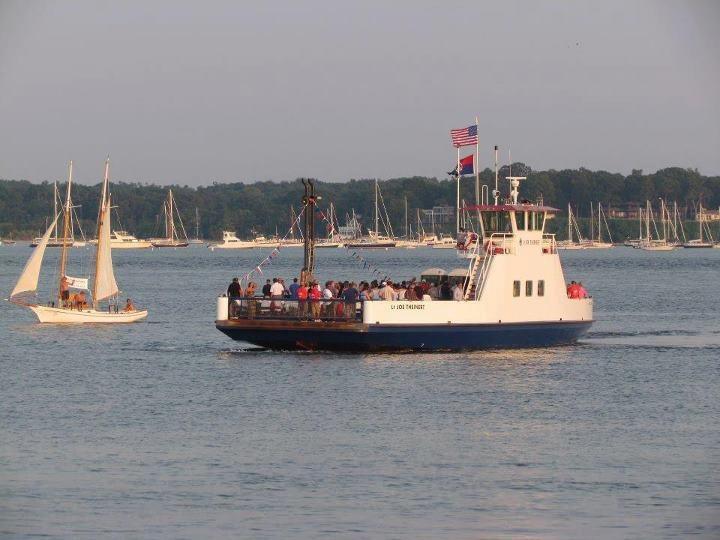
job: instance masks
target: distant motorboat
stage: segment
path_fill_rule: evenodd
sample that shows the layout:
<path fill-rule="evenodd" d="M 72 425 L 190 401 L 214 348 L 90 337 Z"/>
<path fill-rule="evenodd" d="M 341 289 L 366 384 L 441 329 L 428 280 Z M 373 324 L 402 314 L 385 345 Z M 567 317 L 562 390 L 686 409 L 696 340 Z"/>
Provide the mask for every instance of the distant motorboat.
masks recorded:
<path fill-rule="evenodd" d="M 113 249 L 147 249 L 152 248 L 152 243 L 148 240 L 141 240 L 130 234 L 127 231 L 115 230 L 110 234 L 110 244 Z M 98 241 L 95 239 L 89 241 L 90 244 L 97 245 Z"/>
<path fill-rule="evenodd" d="M 233 231 L 222 231 L 223 238 L 221 242 L 208 245 L 208 248 L 212 251 L 216 249 L 251 249 L 257 246 L 255 246 L 254 242 L 240 240 Z"/>
<path fill-rule="evenodd" d="M 430 246 L 434 249 L 457 249 L 457 241 L 449 236 L 444 235 Z"/>

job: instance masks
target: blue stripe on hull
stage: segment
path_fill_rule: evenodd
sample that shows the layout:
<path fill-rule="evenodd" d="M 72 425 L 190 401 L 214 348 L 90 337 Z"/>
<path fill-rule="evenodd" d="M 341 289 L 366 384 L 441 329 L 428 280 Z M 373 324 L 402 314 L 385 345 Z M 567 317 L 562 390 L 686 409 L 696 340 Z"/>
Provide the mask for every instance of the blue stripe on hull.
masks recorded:
<path fill-rule="evenodd" d="M 291 350 L 385 351 L 410 350 L 471 350 L 497 348 L 515 348 L 546 347 L 573 343 L 589 329 L 592 321 L 566 322 L 472 325 L 402 326 L 388 326 L 372 325 L 361 331 L 353 329 L 316 329 L 308 328 L 298 329 L 258 328 L 246 329 L 218 324 L 217 328 L 233 339 L 272 349 Z"/>

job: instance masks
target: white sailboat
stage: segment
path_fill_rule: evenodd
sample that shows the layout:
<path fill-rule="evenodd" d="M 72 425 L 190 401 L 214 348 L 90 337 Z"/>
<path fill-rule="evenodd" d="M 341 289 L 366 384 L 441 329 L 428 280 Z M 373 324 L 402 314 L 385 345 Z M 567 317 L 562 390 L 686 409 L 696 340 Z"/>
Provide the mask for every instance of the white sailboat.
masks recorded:
<path fill-rule="evenodd" d="M 646 201 L 645 222 L 645 237 L 639 243 L 637 247 L 646 251 L 670 251 L 674 250 L 676 246 L 667 242 L 667 222 L 664 202 L 661 198 L 661 212 L 662 236 L 660 235 L 655 222 L 650 201 Z M 657 239 L 653 239 L 650 226 L 651 222 Z"/>
<path fill-rule="evenodd" d="M 383 207 L 385 210 L 385 214 L 384 218 L 381 217 L 379 209 L 379 200 L 383 200 L 377 179 L 375 181 L 375 196 L 374 231 L 369 231 L 368 237 L 363 238 L 356 242 L 350 242 L 345 245 L 349 248 L 389 248 L 396 247 L 396 242 L 393 238 L 393 233 L 388 214 L 383 201 Z M 385 229 L 385 235 L 380 235 L 379 228 L 381 218 Z"/>
<path fill-rule="evenodd" d="M 597 238 L 595 238 L 594 223 L 594 208 L 591 202 L 591 239 L 584 244 L 584 247 L 590 249 L 608 249 L 613 247 L 612 238 L 607 221 L 600 202 L 598 202 L 597 217 Z M 602 234 L 603 225 L 604 225 L 610 242 L 603 241 Z"/>
<path fill-rule="evenodd" d="M 199 233 L 199 210 L 197 206 L 195 209 L 195 231 L 196 233 L 195 238 L 188 240 L 188 243 L 194 245 L 202 245 L 206 242 L 200 238 Z"/>
<path fill-rule="evenodd" d="M 326 221 L 327 237 L 323 239 L 318 239 L 313 246 L 316 248 L 341 248 L 345 246 L 345 244 L 342 240 L 335 225 L 337 221 L 334 205 L 331 201 L 328 211 Z"/>
<path fill-rule="evenodd" d="M 145 310 L 117 310 L 117 302 L 113 305 L 109 300 L 116 299 L 119 292 L 113 269 L 110 239 L 110 197 L 108 189 L 109 179 L 109 159 L 106 163 L 98 222 L 98 246 L 96 251 L 94 280 L 92 294 L 92 308 L 82 306 L 72 306 L 68 298 L 63 298 L 61 291 L 63 281 L 76 280 L 78 289 L 85 289 L 87 280 L 68 277 L 66 272 L 68 244 L 63 242 L 60 260 L 60 282 L 57 299 L 47 305 L 39 305 L 34 299 L 37 289 L 44 253 L 59 217 L 57 214 L 27 262 L 9 299 L 13 303 L 27 307 L 35 313 L 41 323 L 128 323 L 144 319 L 149 313 Z M 69 166 L 68 182 L 65 209 L 63 216 L 63 240 L 68 238 L 70 223 L 72 172 L 72 160 Z M 100 309 L 100 301 L 108 300 L 107 309 Z"/>
<path fill-rule="evenodd" d="M 187 247 L 189 244 L 185 230 L 172 194 L 172 190 L 169 188 L 167 200 L 163 203 L 163 209 L 165 225 L 165 238 L 155 238 L 150 240 L 153 247 L 162 248 L 169 248 Z M 175 224 L 175 215 L 177 215 L 180 225 L 180 230 Z"/>
<path fill-rule="evenodd" d="M 568 224 L 567 239 L 556 243 L 558 249 L 567 250 L 575 250 L 584 249 L 587 243 L 583 240 L 576 220 L 572 211 L 570 203 L 568 203 Z M 577 236 L 577 243 L 573 239 L 573 229 Z"/>
<path fill-rule="evenodd" d="M 700 204 L 697 215 L 698 222 L 699 236 L 697 239 L 692 239 L 682 244 L 683 248 L 713 248 L 715 245 L 708 225 L 704 217 L 702 204 Z"/>

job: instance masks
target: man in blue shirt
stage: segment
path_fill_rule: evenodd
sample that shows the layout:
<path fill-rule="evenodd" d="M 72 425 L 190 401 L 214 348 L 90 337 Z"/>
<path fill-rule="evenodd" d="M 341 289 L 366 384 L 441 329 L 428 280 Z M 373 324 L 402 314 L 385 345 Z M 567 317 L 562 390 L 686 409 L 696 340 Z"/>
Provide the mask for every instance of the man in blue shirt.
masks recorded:
<path fill-rule="evenodd" d="M 348 287 L 344 289 L 342 293 L 342 297 L 345 302 L 344 310 L 346 318 L 354 318 L 356 311 L 356 303 L 358 299 L 359 294 L 355 283 L 351 282 Z"/>
<path fill-rule="evenodd" d="M 294 278 L 293 283 L 289 286 L 290 298 L 290 299 L 294 300 L 298 300 L 298 288 L 299 290 L 298 278 Z"/>

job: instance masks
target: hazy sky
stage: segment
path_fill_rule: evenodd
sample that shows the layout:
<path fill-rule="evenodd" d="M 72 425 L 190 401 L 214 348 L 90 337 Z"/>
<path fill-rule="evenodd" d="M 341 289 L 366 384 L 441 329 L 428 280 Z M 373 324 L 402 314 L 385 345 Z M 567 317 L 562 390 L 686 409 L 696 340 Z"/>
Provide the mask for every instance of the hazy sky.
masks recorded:
<path fill-rule="evenodd" d="M 0 0 L 0 178 L 24 178 L 34 181 L 64 177 L 67 159 L 74 159 L 79 182 L 98 182 L 105 154 L 111 153 L 114 179 L 197 185 L 218 181 L 282 180 L 308 175 L 331 181 L 352 178 L 440 175 L 452 168 L 455 156 L 447 131 L 480 120 L 481 166 L 492 166 L 492 144 L 512 149 L 512 157 L 537 169 L 579 167 L 625 172 L 637 167 L 650 171 L 670 165 L 696 167 L 706 174 L 720 174 L 720 5 L 719 1 L 498 1 L 438 2 L 344 1 L 251 2 L 117 1 L 15 2 Z"/>

